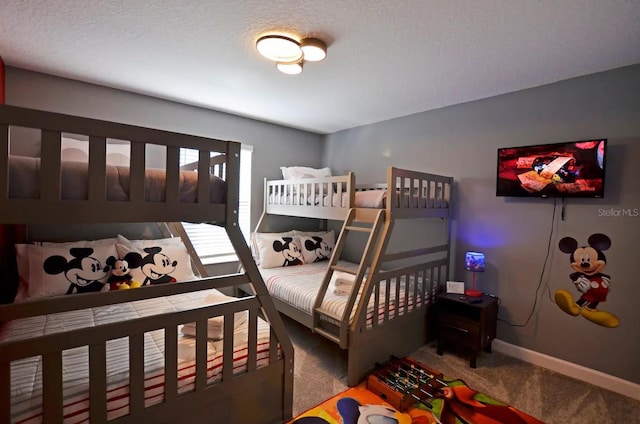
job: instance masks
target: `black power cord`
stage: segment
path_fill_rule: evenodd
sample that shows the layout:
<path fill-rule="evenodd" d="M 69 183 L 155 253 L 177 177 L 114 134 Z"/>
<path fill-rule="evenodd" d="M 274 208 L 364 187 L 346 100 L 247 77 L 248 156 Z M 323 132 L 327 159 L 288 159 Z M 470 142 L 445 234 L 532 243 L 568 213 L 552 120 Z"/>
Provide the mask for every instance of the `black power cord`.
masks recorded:
<path fill-rule="evenodd" d="M 551 227 L 548 240 L 547 252 L 545 258 L 540 275 L 538 284 L 535 291 L 535 299 L 531 310 L 524 324 L 515 324 L 498 317 L 497 320 L 503 322 L 512 327 L 526 327 L 533 315 L 537 306 L 540 288 L 542 287 L 544 275 L 545 274 L 551 251 L 551 245 L 555 229 L 556 218 L 557 202 L 557 198 L 554 198 Z M 549 287 L 545 284 L 551 300 L 551 295 Z M 563 214 L 564 216 L 564 199 L 563 201 Z M 498 307 L 500 304 L 500 298 L 499 300 Z"/>

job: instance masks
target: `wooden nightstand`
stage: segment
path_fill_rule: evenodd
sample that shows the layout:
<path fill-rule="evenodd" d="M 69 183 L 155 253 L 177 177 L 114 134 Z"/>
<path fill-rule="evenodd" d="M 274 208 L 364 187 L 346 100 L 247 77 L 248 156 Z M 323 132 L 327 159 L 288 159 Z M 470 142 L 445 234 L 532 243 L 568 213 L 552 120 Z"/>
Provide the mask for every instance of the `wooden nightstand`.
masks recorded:
<path fill-rule="evenodd" d="M 498 304 L 497 298 L 485 295 L 481 296 L 482 302 L 478 303 L 469 303 L 474 298 L 468 297 L 466 301 L 460 299 L 461 295 L 448 293 L 438 296 L 437 309 L 438 336 L 437 341 L 437 354 L 442 356 L 444 344 L 448 344 L 470 351 L 470 368 L 476 368 L 476 359 L 480 350 L 491 352 L 491 344 L 496 335 L 497 316 Z"/>

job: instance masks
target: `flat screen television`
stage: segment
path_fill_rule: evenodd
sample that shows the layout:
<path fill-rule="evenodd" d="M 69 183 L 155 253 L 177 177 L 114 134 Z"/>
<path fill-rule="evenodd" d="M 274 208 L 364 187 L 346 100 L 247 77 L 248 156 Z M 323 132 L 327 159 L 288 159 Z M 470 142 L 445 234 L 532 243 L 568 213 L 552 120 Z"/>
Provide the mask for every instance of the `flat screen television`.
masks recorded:
<path fill-rule="evenodd" d="M 535 197 L 565 197 L 600 198 L 604 196 L 604 188 L 607 139 L 587 140 L 517 147 L 498 148 L 496 196 Z"/>

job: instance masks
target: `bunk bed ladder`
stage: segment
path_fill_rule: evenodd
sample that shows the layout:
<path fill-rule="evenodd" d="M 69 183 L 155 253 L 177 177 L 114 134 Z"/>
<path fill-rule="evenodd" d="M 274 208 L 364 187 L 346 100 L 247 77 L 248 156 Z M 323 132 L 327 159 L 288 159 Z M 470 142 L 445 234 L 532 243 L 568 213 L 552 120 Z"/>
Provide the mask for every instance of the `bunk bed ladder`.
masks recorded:
<path fill-rule="evenodd" d="M 324 278 L 314 305 L 313 324 L 313 330 L 338 344 L 345 350 L 348 346 L 348 334 L 350 317 L 362 286 L 365 274 L 371 262 L 373 253 L 376 249 L 378 236 L 385 220 L 385 209 L 369 209 L 351 208 L 344 223 L 332 254 L 327 272 Z M 354 276 L 355 282 L 342 316 L 334 314 L 322 308 L 322 303 L 332 277 L 337 270 Z M 340 266 L 338 262 L 346 242 L 347 235 L 352 232 L 368 233 L 369 236 L 363 251 L 357 270 Z M 334 322 L 338 328 L 338 333 L 329 330 L 323 326 L 323 317 L 328 318 L 330 322 Z M 361 225 L 353 225 L 357 222 Z"/>
<path fill-rule="evenodd" d="M 272 335 L 276 336 L 283 359 L 284 372 L 283 379 L 284 390 L 283 397 L 283 416 L 288 417 L 292 416 L 293 400 L 293 346 L 288 336 L 283 322 L 279 319 L 279 315 L 265 286 L 262 277 L 240 230 L 236 222 L 232 225 L 225 227 L 229 239 L 232 244 L 240 262 L 238 273 L 246 275 L 251 283 L 253 293 L 259 300 L 262 307 L 263 318 L 269 317 L 268 321 L 272 328 Z M 190 254 L 192 262 L 202 277 L 207 277 L 208 273 L 196 251 L 184 227 L 181 222 L 158 223 L 159 230 L 166 236 L 181 238 Z M 277 349 L 275 343 L 270 348 L 271 361 L 275 359 Z M 233 216 L 238 215 L 233 212 Z"/>

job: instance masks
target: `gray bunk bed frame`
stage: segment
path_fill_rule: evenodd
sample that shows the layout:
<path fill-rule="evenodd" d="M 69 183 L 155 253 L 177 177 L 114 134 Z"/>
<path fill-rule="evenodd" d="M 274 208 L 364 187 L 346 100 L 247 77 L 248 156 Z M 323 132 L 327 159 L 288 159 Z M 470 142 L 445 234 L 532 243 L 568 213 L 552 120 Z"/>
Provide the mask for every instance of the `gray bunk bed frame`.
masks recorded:
<path fill-rule="evenodd" d="M 264 210 L 255 232 L 261 232 L 269 228 L 269 216 L 280 215 L 321 219 L 320 228 L 326 229 L 328 220 L 344 221 L 311 314 L 275 297 L 274 302 L 279 311 L 339 345 L 348 352 L 348 386 L 356 386 L 374 369 L 375 365 L 388 359 L 390 355 L 405 356 L 434 338 L 435 328 L 433 316 L 436 293 L 449 276 L 450 260 L 450 219 L 453 178 L 388 166 L 386 183 L 369 185 L 356 185 L 354 173 L 341 176 L 292 180 L 264 180 Z M 446 240 L 440 244 L 394 252 L 389 252 L 389 243 L 397 220 L 417 220 L 438 219 L 445 228 Z M 321 305 L 334 271 L 353 273 L 355 283 L 343 314 L 338 317 L 322 309 Z M 356 232 L 369 234 L 356 272 L 340 267 L 338 263 L 349 234 Z M 356 207 L 356 192 L 366 190 L 386 190 L 386 201 L 383 209 Z M 397 296 L 392 300 L 396 311 L 403 309 L 404 314 L 390 314 L 390 298 L 381 294 L 381 285 L 388 294 L 391 287 L 400 294 L 401 281 L 423 280 L 423 285 L 413 285 L 413 291 L 407 296 Z M 384 306 L 384 314 L 367 325 L 366 318 L 372 304 L 375 311 Z"/>
<path fill-rule="evenodd" d="M 249 285 L 255 295 L 232 302 L 196 309 L 169 313 L 0 344 L 0 422 L 11 422 L 11 363 L 22 358 L 43 355 L 43 420 L 47 423 L 63 423 L 62 374 L 62 350 L 88 345 L 90 381 L 90 419 L 92 423 L 188 422 L 279 423 L 291 417 L 293 390 L 293 348 L 283 323 L 270 297 L 237 223 L 239 179 L 239 143 L 5 105 L 0 106 L 0 251 L 2 277 L 15 276 L 10 271 L 15 268 L 13 242 L 24 242 L 28 224 L 115 223 L 148 222 L 208 222 L 225 228 L 244 269 L 242 273 L 181 283 L 145 287 L 133 290 L 63 296 L 0 305 L 0 322 L 21 318 L 134 301 L 210 289 Z M 10 129 L 15 126 L 37 129 L 41 134 L 41 176 L 39 180 L 40 197 L 33 199 L 9 198 L 9 180 Z M 233 343 L 225 343 L 221 382 L 207 384 L 207 319 L 225 315 L 225 334 L 233 333 L 233 315 L 242 310 L 249 310 L 248 356 L 246 372 L 233 373 Z M 130 357 L 130 414 L 111 421 L 107 420 L 105 347 L 107 340 L 128 337 Z M 88 198 L 84 200 L 66 200 L 61 198 L 61 137 L 63 133 L 87 135 L 89 140 Z M 156 329 L 165 329 L 165 369 L 164 400 L 158 405 L 144 407 L 143 335 Z M 105 193 L 106 139 L 130 140 L 131 148 L 129 199 L 125 201 L 109 201 Z M 177 393 L 177 326 L 186 322 L 197 322 L 195 390 L 184 394 Z M 166 146 L 166 199 L 161 202 L 145 202 L 145 148 L 147 144 Z M 181 203 L 178 193 L 180 171 L 179 148 L 197 149 L 200 153 L 198 163 L 198 197 L 195 203 Z M 226 184 L 226 204 L 209 203 L 209 185 L 211 152 L 219 153 Z M 270 323 L 269 365 L 258 367 L 255 348 L 258 316 Z"/>

